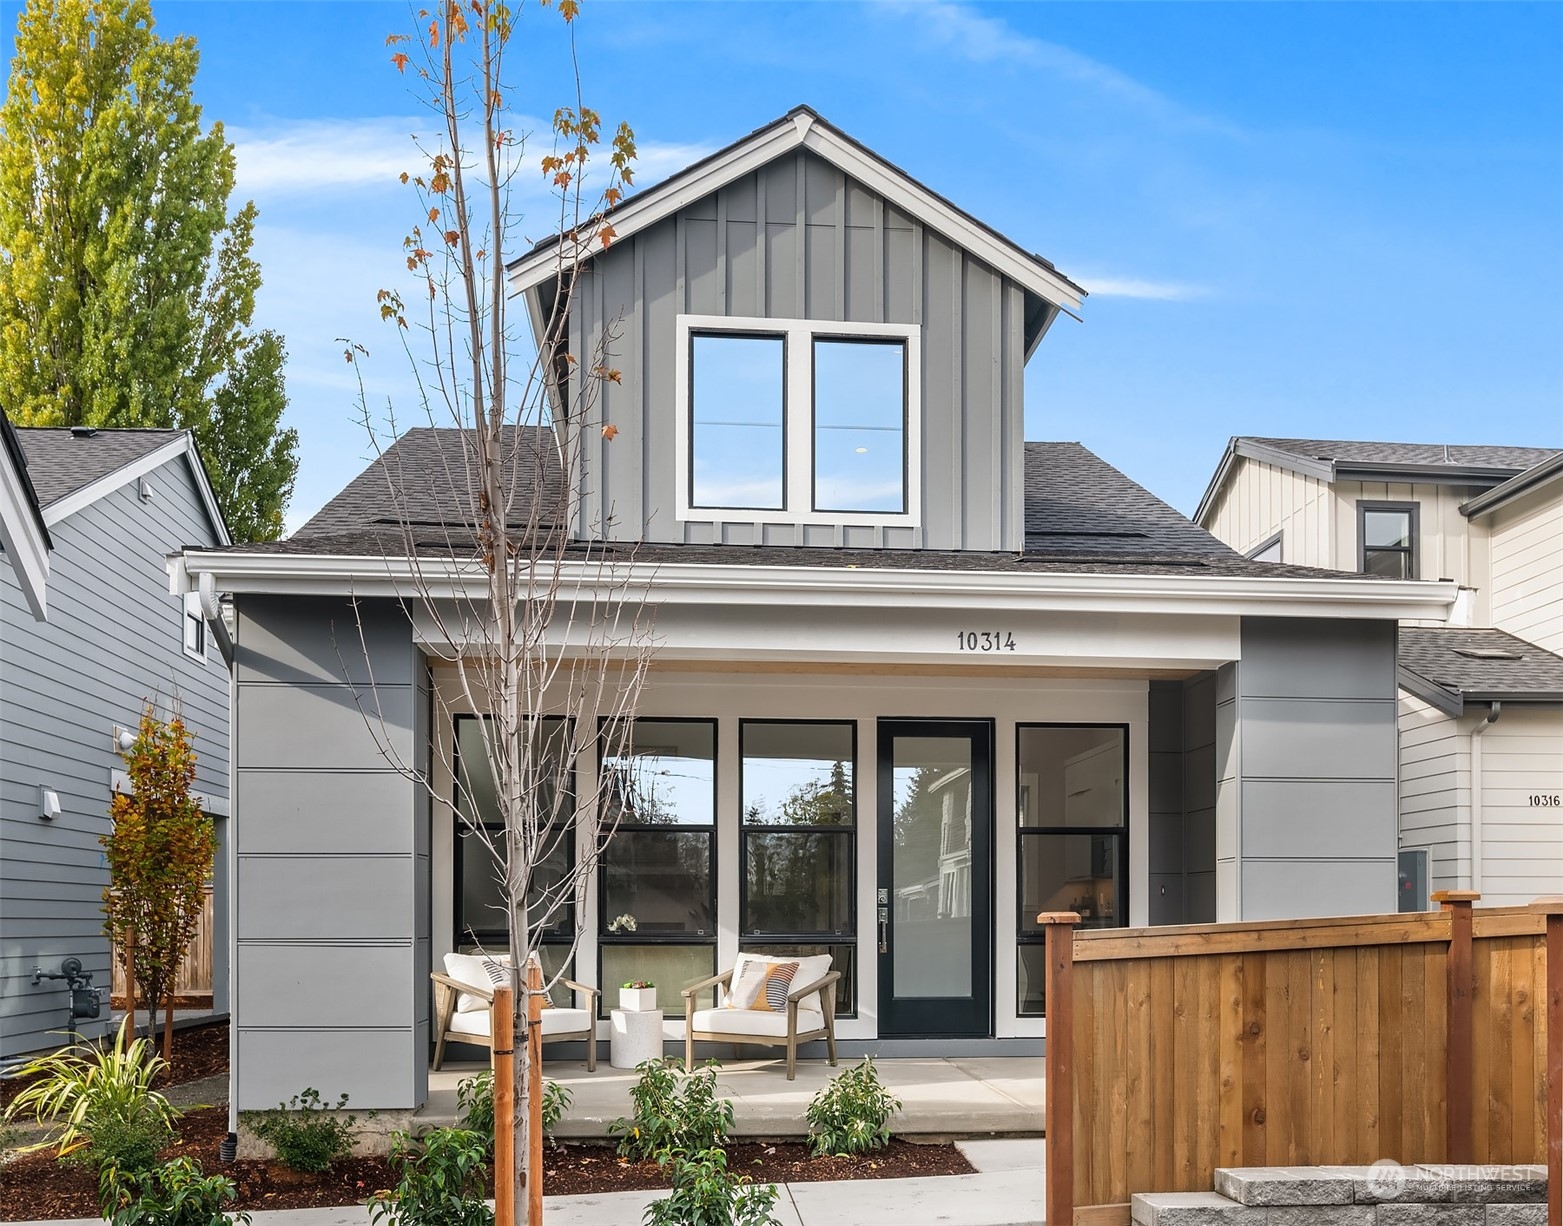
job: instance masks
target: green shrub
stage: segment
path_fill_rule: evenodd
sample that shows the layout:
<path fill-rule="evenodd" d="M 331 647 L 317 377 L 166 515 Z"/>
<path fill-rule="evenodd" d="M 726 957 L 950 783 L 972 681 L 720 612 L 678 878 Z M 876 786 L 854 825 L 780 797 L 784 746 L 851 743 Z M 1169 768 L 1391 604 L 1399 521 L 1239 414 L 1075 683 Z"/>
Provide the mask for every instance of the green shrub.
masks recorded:
<path fill-rule="evenodd" d="M 716 1090 L 716 1069 L 721 1067 L 712 1061 L 698 1072 L 685 1074 L 676 1058 L 651 1060 L 640 1066 L 640 1077 L 630 1093 L 634 1111 L 633 1120 L 619 1119 L 609 1126 L 610 1135 L 619 1135 L 618 1153 L 634 1160 L 659 1159 L 664 1152 L 675 1151 L 696 1155 L 723 1147 L 733 1123 L 732 1101 L 718 1097 Z"/>
<path fill-rule="evenodd" d="M 390 1159 L 399 1176 L 397 1186 L 372 1198 L 369 1204 L 372 1223 L 394 1226 L 493 1226 L 494 1212 L 485 1204 L 488 1143 L 480 1133 L 466 1129 L 435 1129 L 416 1139 L 398 1132 Z"/>
<path fill-rule="evenodd" d="M 843 1156 L 866 1152 L 884 1147 L 891 1138 L 890 1119 L 903 1105 L 881 1083 L 871 1057 L 865 1058 L 861 1064 L 842 1073 L 821 1089 L 812 1099 L 806 1111 L 811 1149 L 815 1157 L 824 1155 Z"/>
<path fill-rule="evenodd" d="M 166 1065 L 148 1039 L 133 1038 L 128 1015 L 110 1045 L 84 1042 L 34 1059 L 16 1072 L 33 1079 L 10 1104 L 2 1118 L 8 1123 L 26 1114 L 45 1129 L 44 1140 L 23 1148 L 24 1152 L 53 1146 L 61 1158 L 74 1153 L 99 1169 L 111 1162 L 125 1169 L 152 1166 L 160 1149 L 173 1137 L 173 1124 L 182 1114 L 150 1086 Z"/>
<path fill-rule="evenodd" d="M 643 1220 L 644 1226 L 777 1226 L 772 1210 L 778 1198 L 778 1189 L 773 1185 L 754 1185 L 749 1177 L 732 1173 L 728 1168 L 726 1154 L 720 1147 L 701 1151 L 663 1150 L 657 1162 L 670 1173 L 672 1188 L 669 1196 L 653 1202 L 647 1207 Z"/>
<path fill-rule="evenodd" d="M 100 1175 L 100 1202 L 104 1216 L 112 1226 L 248 1226 L 251 1219 L 248 1213 L 229 1214 L 224 1207 L 237 1196 L 232 1181 L 222 1176 L 205 1176 L 197 1163 L 183 1156 L 148 1170 L 134 1171 L 105 1166 Z"/>
<path fill-rule="evenodd" d="M 458 1083 L 457 1091 L 461 1128 L 483 1135 L 491 1148 L 493 1144 L 495 1121 L 493 1094 L 493 1075 L 491 1070 L 486 1070 Z M 541 1111 L 545 1139 L 552 1143 L 559 1122 L 571 1104 L 573 1096 L 568 1087 L 544 1078 Z"/>
<path fill-rule="evenodd" d="M 321 1173 L 352 1152 L 356 1115 L 340 1115 L 349 1100 L 345 1092 L 332 1108 L 313 1087 L 306 1090 L 272 1110 L 246 1114 L 245 1121 L 256 1136 L 271 1146 L 280 1160 L 292 1170 L 303 1173 Z"/>

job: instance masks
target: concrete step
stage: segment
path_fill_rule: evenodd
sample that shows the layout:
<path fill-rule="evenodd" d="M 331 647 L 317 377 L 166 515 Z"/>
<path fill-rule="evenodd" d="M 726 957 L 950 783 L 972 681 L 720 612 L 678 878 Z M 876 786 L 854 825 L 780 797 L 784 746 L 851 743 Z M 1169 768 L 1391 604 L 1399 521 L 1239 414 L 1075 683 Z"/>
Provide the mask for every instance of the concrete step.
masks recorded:
<path fill-rule="evenodd" d="M 1246 1206 L 1216 1192 L 1182 1192 L 1171 1193 L 1137 1194 L 1131 1200 L 1131 1216 L 1134 1226 L 1267 1226 L 1265 1209 Z"/>

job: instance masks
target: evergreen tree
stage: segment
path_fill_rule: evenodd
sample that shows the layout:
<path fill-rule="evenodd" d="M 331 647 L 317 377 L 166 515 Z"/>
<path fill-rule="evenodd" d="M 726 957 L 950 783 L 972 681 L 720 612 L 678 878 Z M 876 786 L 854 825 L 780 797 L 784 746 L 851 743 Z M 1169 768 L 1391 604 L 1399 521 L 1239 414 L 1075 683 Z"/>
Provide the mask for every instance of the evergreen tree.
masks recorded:
<path fill-rule="evenodd" d="M 178 427 L 194 431 L 230 528 L 237 539 L 271 539 L 279 536 L 297 465 L 295 431 L 279 426 L 285 402 L 280 338 L 251 326 L 260 270 L 251 255 L 256 208 L 249 202 L 229 217 L 236 158 L 219 122 L 204 131 L 192 91 L 199 58 L 193 39 L 156 37 L 149 0 L 28 0 L 19 22 L 7 96 L 0 110 L 0 381 L 11 417 L 23 426 Z"/>

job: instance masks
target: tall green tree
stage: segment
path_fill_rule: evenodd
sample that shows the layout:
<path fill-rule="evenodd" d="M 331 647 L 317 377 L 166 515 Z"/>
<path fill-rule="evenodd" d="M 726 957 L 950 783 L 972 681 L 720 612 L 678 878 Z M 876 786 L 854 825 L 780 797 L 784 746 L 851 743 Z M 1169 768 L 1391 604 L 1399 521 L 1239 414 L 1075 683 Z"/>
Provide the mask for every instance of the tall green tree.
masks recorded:
<path fill-rule="evenodd" d="M 22 425 L 176 428 L 193 429 L 231 530 L 239 540 L 279 537 L 297 466 L 295 432 L 280 425 L 286 401 L 281 338 L 253 327 L 255 297 L 262 275 L 251 254 L 256 211 L 251 201 L 229 215 L 236 158 L 219 122 L 205 129 L 192 92 L 199 56 L 192 38 L 159 39 L 148 0 L 28 0 L 19 20 L 7 94 L 0 112 L 0 380 L 9 413 Z"/>

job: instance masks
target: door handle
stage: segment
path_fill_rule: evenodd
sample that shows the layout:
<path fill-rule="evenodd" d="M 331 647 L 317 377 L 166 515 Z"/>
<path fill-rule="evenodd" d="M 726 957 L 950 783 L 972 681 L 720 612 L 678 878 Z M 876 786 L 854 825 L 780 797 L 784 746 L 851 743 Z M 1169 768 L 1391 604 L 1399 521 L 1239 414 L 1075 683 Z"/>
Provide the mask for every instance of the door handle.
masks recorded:
<path fill-rule="evenodd" d="M 879 954 L 888 954 L 888 936 L 889 908 L 881 905 L 878 909 L 879 939 Z"/>

